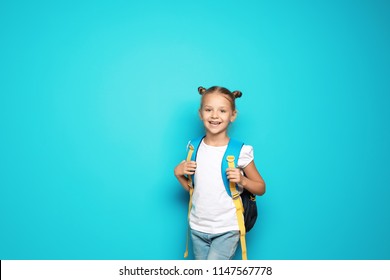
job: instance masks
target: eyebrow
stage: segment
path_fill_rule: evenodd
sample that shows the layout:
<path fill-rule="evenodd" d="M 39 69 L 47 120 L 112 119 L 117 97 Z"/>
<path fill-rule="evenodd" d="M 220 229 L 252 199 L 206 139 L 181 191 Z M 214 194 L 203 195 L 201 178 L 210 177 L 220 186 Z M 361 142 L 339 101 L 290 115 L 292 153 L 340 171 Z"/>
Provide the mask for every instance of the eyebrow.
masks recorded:
<path fill-rule="evenodd" d="M 213 106 L 209 105 L 207 105 L 207 104 L 203 106 L 204 108 L 208 107 L 211 108 L 215 108 Z M 222 107 L 216 107 L 219 109 L 225 109 L 228 107 L 224 106 L 220 106 Z"/>

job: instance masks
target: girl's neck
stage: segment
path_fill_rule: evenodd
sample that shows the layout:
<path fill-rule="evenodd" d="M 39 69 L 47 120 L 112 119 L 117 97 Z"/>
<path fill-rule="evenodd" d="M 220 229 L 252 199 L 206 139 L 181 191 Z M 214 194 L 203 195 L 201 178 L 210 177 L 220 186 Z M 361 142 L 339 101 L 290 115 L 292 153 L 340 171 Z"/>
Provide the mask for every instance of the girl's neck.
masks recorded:
<path fill-rule="evenodd" d="M 218 135 L 214 135 L 206 134 L 206 135 L 204 139 L 205 144 L 209 145 L 210 146 L 223 146 L 228 145 L 230 139 L 229 138 L 226 134 Z"/>

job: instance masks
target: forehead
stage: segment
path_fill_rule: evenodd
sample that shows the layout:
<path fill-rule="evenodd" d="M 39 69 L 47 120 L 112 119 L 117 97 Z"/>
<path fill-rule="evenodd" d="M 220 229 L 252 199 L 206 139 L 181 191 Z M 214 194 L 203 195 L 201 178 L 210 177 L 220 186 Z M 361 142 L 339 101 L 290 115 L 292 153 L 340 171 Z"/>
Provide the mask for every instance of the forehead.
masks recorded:
<path fill-rule="evenodd" d="M 219 93 L 209 93 L 205 95 L 204 94 L 202 102 L 205 107 L 207 105 L 212 106 L 230 106 L 232 105 L 232 101 L 231 101 L 229 96 L 225 94 Z"/>

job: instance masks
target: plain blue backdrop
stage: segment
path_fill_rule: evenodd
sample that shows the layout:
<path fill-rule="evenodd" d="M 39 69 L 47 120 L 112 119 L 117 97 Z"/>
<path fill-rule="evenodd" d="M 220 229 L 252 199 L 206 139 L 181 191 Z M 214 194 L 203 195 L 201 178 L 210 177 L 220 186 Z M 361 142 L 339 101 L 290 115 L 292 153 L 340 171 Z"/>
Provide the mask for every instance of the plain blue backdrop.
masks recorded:
<path fill-rule="evenodd" d="M 390 128 L 390 51 L 390 6 L 388 1 L 127 1 L 6 1 L 0 2 L 0 259 L 182 259 L 185 246 L 188 196 L 173 176 L 173 167 L 185 157 L 187 141 L 203 132 L 197 113 L 200 99 L 196 87 L 219 85 L 243 91 L 243 97 L 237 101 L 239 115 L 229 134 L 254 146 L 256 163 L 267 184 L 267 194 L 258 198 L 259 220 L 247 237 L 249 259 L 390 259 Z"/>

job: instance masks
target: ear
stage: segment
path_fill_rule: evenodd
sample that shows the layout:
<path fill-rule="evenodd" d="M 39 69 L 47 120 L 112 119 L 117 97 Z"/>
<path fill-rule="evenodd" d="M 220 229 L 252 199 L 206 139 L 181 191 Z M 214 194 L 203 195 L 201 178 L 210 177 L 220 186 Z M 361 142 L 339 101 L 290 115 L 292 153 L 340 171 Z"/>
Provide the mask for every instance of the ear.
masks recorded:
<path fill-rule="evenodd" d="M 237 110 L 234 110 L 231 117 L 230 118 L 230 122 L 234 122 L 237 116 L 238 112 Z"/>
<path fill-rule="evenodd" d="M 201 107 L 198 111 L 199 116 L 202 121 L 203 121 L 203 118 L 201 109 Z"/>

